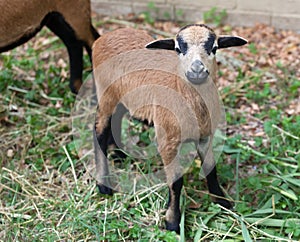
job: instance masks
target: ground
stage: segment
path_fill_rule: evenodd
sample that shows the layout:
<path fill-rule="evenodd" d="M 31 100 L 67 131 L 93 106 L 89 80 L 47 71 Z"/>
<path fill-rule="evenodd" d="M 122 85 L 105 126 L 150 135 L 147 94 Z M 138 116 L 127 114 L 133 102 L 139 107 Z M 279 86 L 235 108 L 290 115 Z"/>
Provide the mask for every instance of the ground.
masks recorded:
<path fill-rule="evenodd" d="M 199 159 L 195 161 L 185 178 L 181 200 L 182 216 L 180 237 L 164 229 L 164 217 L 167 200 L 167 189 L 163 183 L 151 185 L 135 192 L 131 190 L 128 194 L 116 193 L 111 197 L 99 196 L 92 173 L 92 163 L 87 158 L 90 150 L 76 148 L 79 141 L 73 134 L 72 125 L 72 112 L 76 98 L 68 89 L 68 62 L 66 50 L 58 38 L 45 29 L 28 43 L 9 52 L 0 54 L 0 180 L 0 241 L 86 241 L 95 240 L 118 241 L 172 241 L 176 240 L 185 241 L 249 241 L 253 240 L 276 241 L 300 240 L 300 171 L 299 167 L 300 161 L 300 35 L 290 31 L 282 31 L 263 25 L 257 25 L 250 28 L 219 26 L 215 28 L 217 33 L 238 35 L 250 40 L 246 47 L 218 51 L 218 86 L 226 113 L 226 140 L 223 152 L 218 162 L 220 181 L 229 199 L 234 200 L 235 208 L 230 211 L 213 204 L 203 180 L 199 180 Z M 150 22 L 140 16 L 128 16 L 116 19 L 95 17 L 94 22 L 100 34 L 120 27 L 129 26 L 145 29 L 156 38 L 173 35 L 186 23 L 160 22 Z M 148 128 L 133 121 L 129 132 L 137 136 L 142 144 L 149 141 Z M 127 160 L 126 165 L 146 174 L 148 167 L 139 160 Z M 89 60 L 85 55 L 85 78 L 91 71 Z"/>

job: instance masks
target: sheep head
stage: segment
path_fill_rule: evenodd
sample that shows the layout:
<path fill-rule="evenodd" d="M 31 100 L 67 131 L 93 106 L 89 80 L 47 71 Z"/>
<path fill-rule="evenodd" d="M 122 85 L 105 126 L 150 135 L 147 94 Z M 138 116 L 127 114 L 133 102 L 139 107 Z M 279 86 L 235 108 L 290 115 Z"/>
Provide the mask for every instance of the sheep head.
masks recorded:
<path fill-rule="evenodd" d="M 236 36 L 223 36 L 217 37 L 213 30 L 207 26 L 202 24 L 194 24 L 192 25 L 188 25 L 179 30 L 175 38 L 156 40 L 146 45 L 146 48 L 151 49 L 160 49 L 175 50 L 177 53 L 180 60 L 181 66 L 188 81 L 197 85 L 203 83 L 211 76 L 214 81 L 216 72 L 216 63 L 215 56 L 217 49 L 226 48 L 234 46 L 240 46 L 247 43 L 246 39 Z"/>

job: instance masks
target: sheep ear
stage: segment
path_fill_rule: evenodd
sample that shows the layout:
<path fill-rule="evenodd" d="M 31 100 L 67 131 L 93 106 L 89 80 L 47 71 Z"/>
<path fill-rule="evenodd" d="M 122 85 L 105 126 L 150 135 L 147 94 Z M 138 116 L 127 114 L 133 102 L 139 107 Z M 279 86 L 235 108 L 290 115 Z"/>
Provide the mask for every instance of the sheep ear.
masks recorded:
<path fill-rule="evenodd" d="M 218 39 L 218 49 L 225 48 L 236 46 L 241 46 L 247 44 L 248 42 L 247 40 L 241 37 L 235 36 L 220 36 Z"/>
<path fill-rule="evenodd" d="M 171 50 L 175 50 L 175 43 L 174 39 L 169 38 L 169 39 L 156 40 L 149 43 L 145 46 L 148 49 L 162 49 Z"/>

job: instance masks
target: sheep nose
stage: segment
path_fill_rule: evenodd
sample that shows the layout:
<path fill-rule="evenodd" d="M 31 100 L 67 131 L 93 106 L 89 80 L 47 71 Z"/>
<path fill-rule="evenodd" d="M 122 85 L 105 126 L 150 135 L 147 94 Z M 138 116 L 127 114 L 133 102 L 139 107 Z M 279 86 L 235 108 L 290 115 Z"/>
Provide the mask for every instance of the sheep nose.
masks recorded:
<path fill-rule="evenodd" d="M 198 85 L 206 81 L 209 75 L 209 71 L 205 68 L 204 64 L 199 60 L 195 60 L 192 64 L 190 69 L 191 70 L 186 72 L 186 76 L 188 80 L 189 81 L 194 84 Z"/>
<path fill-rule="evenodd" d="M 203 64 L 200 60 L 197 60 L 193 62 L 191 68 L 192 71 L 196 73 L 201 73 L 205 68 Z"/>

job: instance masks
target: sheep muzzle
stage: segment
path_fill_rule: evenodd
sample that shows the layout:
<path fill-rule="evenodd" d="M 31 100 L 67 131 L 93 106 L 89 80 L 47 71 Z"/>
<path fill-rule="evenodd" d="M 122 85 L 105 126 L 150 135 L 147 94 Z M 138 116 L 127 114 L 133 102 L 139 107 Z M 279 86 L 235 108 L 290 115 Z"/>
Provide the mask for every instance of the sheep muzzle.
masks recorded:
<path fill-rule="evenodd" d="M 191 71 L 187 71 L 186 74 L 187 79 L 193 84 L 199 85 L 200 84 L 206 81 L 209 75 L 209 71 L 206 69 L 204 65 L 200 60 L 197 60 L 193 62 L 191 66 Z"/>

